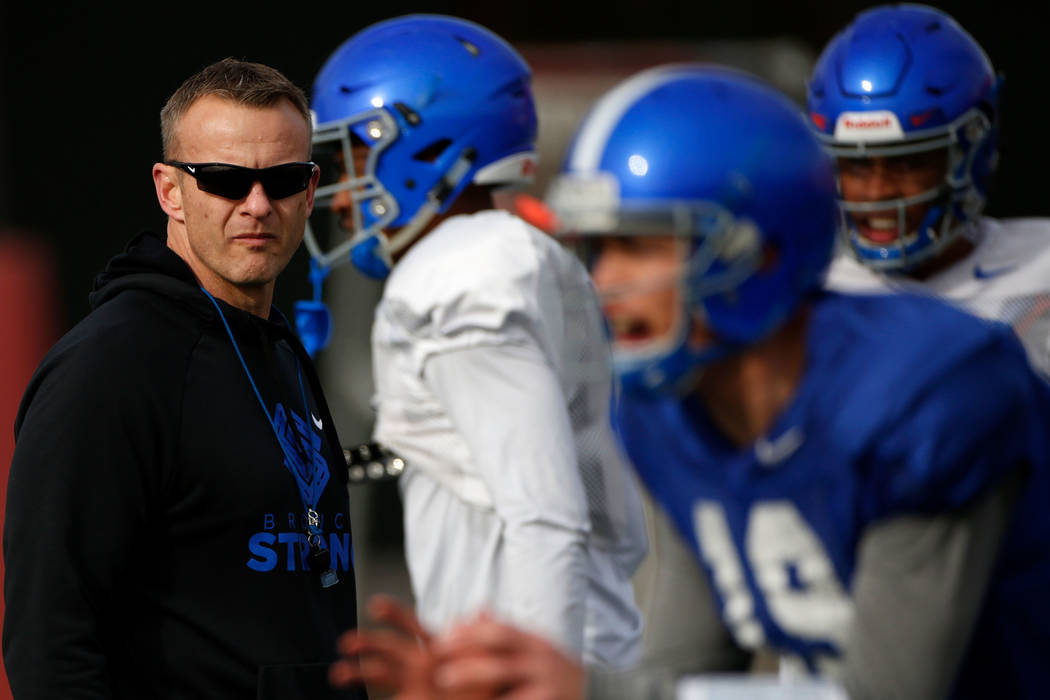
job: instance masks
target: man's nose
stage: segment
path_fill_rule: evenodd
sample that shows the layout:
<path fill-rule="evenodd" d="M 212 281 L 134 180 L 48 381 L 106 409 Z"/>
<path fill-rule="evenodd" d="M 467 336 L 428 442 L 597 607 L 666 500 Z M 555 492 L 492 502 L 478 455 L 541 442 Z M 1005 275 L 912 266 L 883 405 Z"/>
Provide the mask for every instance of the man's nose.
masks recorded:
<path fill-rule="evenodd" d="M 272 202 L 262 186 L 261 182 L 257 181 L 252 184 L 251 189 L 245 199 L 244 205 L 246 210 L 253 216 L 257 218 L 263 218 L 272 211 Z"/>

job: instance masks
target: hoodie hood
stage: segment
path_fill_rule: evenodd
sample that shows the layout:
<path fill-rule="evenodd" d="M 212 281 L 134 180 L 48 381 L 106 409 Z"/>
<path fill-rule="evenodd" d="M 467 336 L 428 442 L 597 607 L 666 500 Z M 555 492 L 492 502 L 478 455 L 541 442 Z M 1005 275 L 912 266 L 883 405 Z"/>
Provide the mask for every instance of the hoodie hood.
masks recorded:
<path fill-rule="evenodd" d="M 94 310 L 126 289 L 135 288 L 157 289 L 180 296 L 200 296 L 198 282 L 188 265 L 173 251 L 167 247 L 165 239 L 152 232 L 144 232 L 139 234 L 128 243 L 123 252 L 113 257 L 96 277 L 88 300 Z"/>
<path fill-rule="evenodd" d="M 127 289 L 148 289 L 175 299 L 193 308 L 206 317 L 214 316 L 214 310 L 208 300 L 200 291 L 198 282 L 188 265 L 173 251 L 167 247 L 165 239 L 152 232 L 142 232 L 130 241 L 123 252 L 112 258 L 101 273 L 96 276 L 89 298 L 90 307 L 94 310 Z"/>

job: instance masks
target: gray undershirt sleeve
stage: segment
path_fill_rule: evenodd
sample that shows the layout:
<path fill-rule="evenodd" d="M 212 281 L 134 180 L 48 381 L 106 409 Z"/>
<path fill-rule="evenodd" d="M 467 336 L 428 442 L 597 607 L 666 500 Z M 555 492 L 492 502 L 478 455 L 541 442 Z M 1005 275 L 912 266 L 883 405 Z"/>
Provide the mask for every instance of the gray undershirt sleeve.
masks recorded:
<path fill-rule="evenodd" d="M 650 554 L 635 577 L 637 600 L 645 620 L 643 654 L 639 667 L 621 672 L 589 670 L 586 696 L 593 700 L 674 700 L 679 677 L 703 673 L 741 671 L 748 669 L 752 656 L 737 646 L 723 622 L 708 582 L 694 554 L 673 526 L 665 513 L 643 491 L 647 528 L 650 534 Z"/>
<path fill-rule="evenodd" d="M 947 696 L 972 634 L 1013 508 L 1025 481 L 1027 470 L 1017 469 L 962 510 L 934 516 L 904 516 L 870 527 L 861 539 L 853 591 L 855 617 L 842 680 L 852 700 L 872 698 L 939 698 Z"/>
<path fill-rule="evenodd" d="M 664 511 L 643 491 L 647 528 L 650 534 L 650 553 L 635 576 L 636 597 L 645 621 L 641 667 L 668 669 L 679 676 L 708 672 L 744 671 L 749 668 L 752 655 L 738 646 L 723 621 L 708 580 L 696 556 Z"/>

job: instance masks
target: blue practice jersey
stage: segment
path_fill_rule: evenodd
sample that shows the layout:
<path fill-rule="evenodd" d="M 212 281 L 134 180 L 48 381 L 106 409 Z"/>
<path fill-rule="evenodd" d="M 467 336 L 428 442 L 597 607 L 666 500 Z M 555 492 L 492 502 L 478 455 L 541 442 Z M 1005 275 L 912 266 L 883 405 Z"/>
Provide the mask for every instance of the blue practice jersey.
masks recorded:
<path fill-rule="evenodd" d="M 724 620 L 744 648 L 770 647 L 804 661 L 813 670 L 828 669 L 842 655 L 853 610 L 850 594 L 860 539 L 868 525 L 899 515 L 932 514 L 961 508 L 1018 466 L 1030 469 L 956 685 L 957 695 L 1032 694 L 1050 655 L 1050 389 L 1031 372 L 1020 344 L 1006 325 L 974 318 L 933 299 L 906 296 L 846 296 L 825 292 L 813 305 L 809 328 L 806 371 L 795 396 L 768 434 L 746 450 L 732 446 L 709 421 L 696 399 L 621 397 L 616 420 L 626 449 L 644 482 L 697 552 L 719 601 Z"/>

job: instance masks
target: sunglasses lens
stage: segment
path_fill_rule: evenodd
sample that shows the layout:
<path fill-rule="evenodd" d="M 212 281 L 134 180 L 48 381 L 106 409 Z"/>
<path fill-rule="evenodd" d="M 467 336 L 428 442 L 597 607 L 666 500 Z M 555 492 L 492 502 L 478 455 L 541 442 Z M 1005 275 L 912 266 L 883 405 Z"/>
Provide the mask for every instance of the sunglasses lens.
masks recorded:
<path fill-rule="evenodd" d="M 254 179 L 252 170 L 222 165 L 206 165 L 197 167 L 195 174 L 199 189 L 205 192 L 229 199 L 240 199 L 244 197 L 250 192 Z"/>
<path fill-rule="evenodd" d="M 199 189 L 205 192 L 229 199 L 241 199 L 247 196 L 256 180 L 261 183 L 268 197 L 272 199 L 281 199 L 302 192 L 308 187 L 314 166 L 308 163 L 289 163 L 264 169 L 254 169 L 222 164 L 212 164 L 197 166 L 193 174 L 197 181 Z"/>
<path fill-rule="evenodd" d="M 278 166 L 262 171 L 260 180 L 268 196 L 272 199 L 281 199 L 302 192 L 308 187 L 313 169 L 311 164 L 291 163 Z"/>

